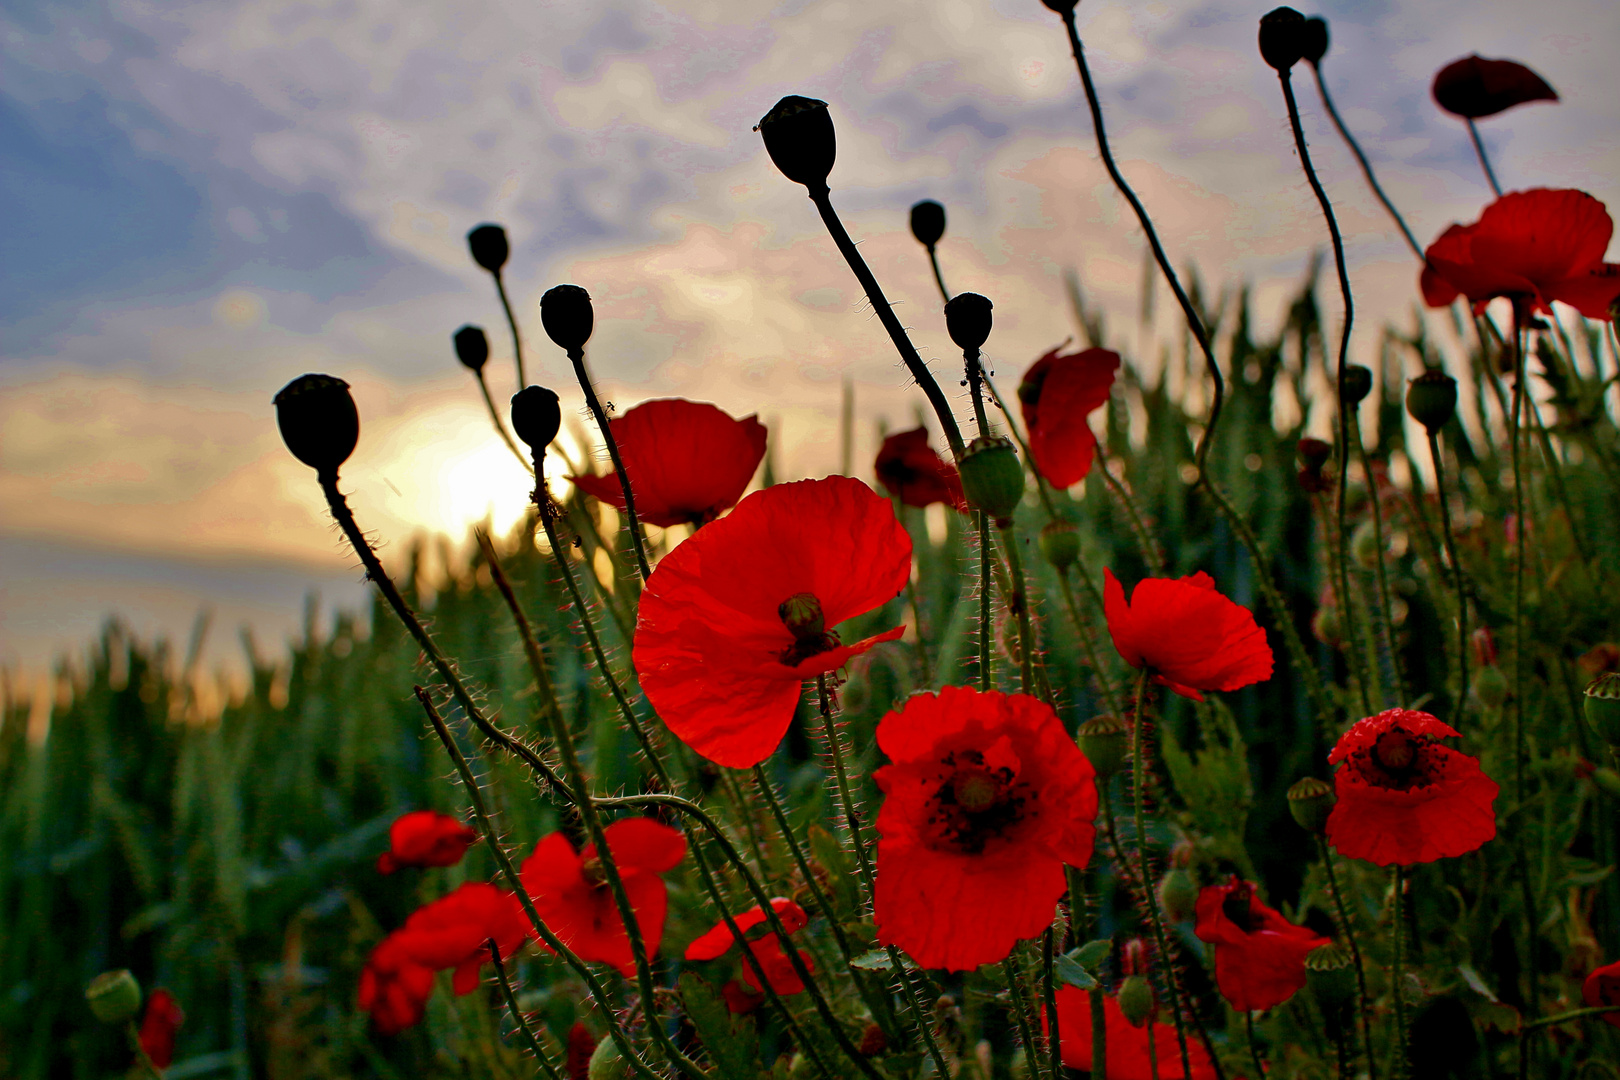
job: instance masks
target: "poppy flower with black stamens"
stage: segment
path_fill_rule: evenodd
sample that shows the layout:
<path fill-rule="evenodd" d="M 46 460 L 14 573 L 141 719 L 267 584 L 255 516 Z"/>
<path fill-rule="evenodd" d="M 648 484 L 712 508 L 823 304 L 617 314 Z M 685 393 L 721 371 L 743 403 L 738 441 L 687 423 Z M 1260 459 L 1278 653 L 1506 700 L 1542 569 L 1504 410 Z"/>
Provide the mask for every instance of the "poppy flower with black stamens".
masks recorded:
<path fill-rule="evenodd" d="M 833 627 L 897 597 L 910 577 L 912 547 L 889 502 L 856 479 L 837 476 L 777 485 L 749 495 L 730 514 L 704 527 L 662 559 L 648 580 L 640 602 L 631 658 L 647 697 L 672 733 L 700 754 L 721 765 L 745 769 L 769 757 L 784 736 L 801 695 L 803 680 L 835 670 L 880 642 L 901 637 L 902 626 L 845 646 Z"/>
<path fill-rule="evenodd" d="M 1524 65 L 1510 60 L 1484 58 L 1474 54 L 1445 65 L 1435 76 L 1432 87 L 1433 98 L 1442 109 L 1462 118 L 1477 119 L 1497 114 L 1515 106 L 1535 101 L 1559 101 L 1558 95 L 1541 77 Z"/>
<path fill-rule="evenodd" d="M 1105 1072 L 1107 1080 L 1155 1080 L 1187 1080 L 1180 1061 L 1176 1032 L 1173 1024 L 1163 1022 L 1139 1027 L 1132 1025 L 1123 1014 L 1116 995 L 1104 997 L 1106 1051 Z M 1065 1066 L 1089 1074 L 1093 1064 L 1092 1024 L 1088 994 L 1073 986 L 1064 984 L 1056 991 L 1055 1000 L 1060 1032 L 1060 1059 Z M 1188 1051 L 1193 1080 L 1214 1080 L 1216 1073 L 1207 1051 L 1201 1041 L 1189 1038 Z M 1148 1051 L 1150 1038 L 1157 1058 L 1157 1074 L 1153 1070 Z"/>
<path fill-rule="evenodd" d="M 1589 1007 L 1615 1005 L 1615 1012 L 1601 1014 L 1599 1018 L 1609 1024 L 1620 1027 L 1620 961 L 1595 968 L 1583 981 L 1582 994 L 1583 1003 Z"/>
<path fill-rule="evenodd" d="M 764 971 L 771 988 L 781 995 L 790 995 L 802 992 L 806 988 L 773 932 L 760 938 L 744 941 Z M 723 920 L 688 946 L 683 957 L 689 961 L 716 960 L 738 942 Z M 739 991 L 725 995 L 731 1012 L 748 1012 L 757 1006 L 763 992 L 752 965 L 744 961 L 741 969 L 742 981 Z M 790 899 L 777 897 L 770 901 L 785 931 L 791 934 L 807 926 L 808 918 L 802 907 Z M 737 929 L 743 933 L 767 921 L 763 909 L 757 906 L 734 917 Z M 813 961 L 807 953 L 800 951 L 800 957 L 810 971 L 814 970 Z"/>
<path fill-rule="evenodd" d="M 1203 700 L 1201 690 L 1230 691 L 1269 679 L 1273 670 L 1273 654 L 1251 612 L 1217 592 L 1210 576 L 1202 572 L 1178 579 L 1148 578 L 1139 581 L 1128 603 L 1120 582 L 1105 568 L 1104 604 L 1108 629 L 1119 654 L 1131 667 L 1150 669 L 1156 682 L 1192 700 Z"/>
<path fill-rule="evenodd" d="M 1233 876 L 1227 884 L 1206 887 L 1200 891 L 1196 906 L 1195 935 L 1201 940 L 1215 944 L 1215 971 L 1218 990 L 1235 1009 L 1246 1012 L 1272 1008 L 1287 1000 L 1306 984 L 1305 957 L 1329 940 L 1304 927 L 1293 924 L 1258 899 L 1252 884 Z"/>
<path fill-rule="evenodd" d="M 644 401 L 610 422 L 641 521 L 662 527 L 710 522 L 740 499 L 765 455 L 767 432 L 753 414 L 738 421 L 712 404 L 675 398 Z M 570 477 L 581 490 L 624 510 L 623 488 L 617 473 Z"/>
<path fill-rule="evenodd" d="M 927 429 L 920 427 L 886 436 L 876 458 L 875 473 L 884 490 L 906 505 L 920 508 L 943 502 L 964 513 L 967 508 L 958 471 L 929 446 Z"/>
<path fill-rule="evenodd" d="M 1479 310 L 1496 297 L 1520 298 L 1544 312 L 1555 299 L 1578 309 L 1588 318 L 1610 320 L 1610 306 L 1620 295 L 1620 265 L 1603 261 L 1613 232 L 1613 222 L 1602 201 L 1574 189 L 1535 189 L 1504 194 L 1485 209 L 1478 221 L 1468 226 L 1453 224 L 1427 249 L 1419 288 L 1430 307 L 1444 307 L 1463 295 Z"/>
<path fill-rule="evenodd" d="M 454 865 L 461 860 L 469 846 L 477 840 L 477 833 L 456 818 L 434 811 L 423 810 L 406 813 L 394 821 L 390 829 L 390 850 L 378 856 L 376 867 L 379 873 L 387 875 L 402 867 L 442 867 Z"/>
<path fill-rule="evenodd" d="M 184 1014 L 173 995 L 165 989 L 158 988 L 152 991 L 147 1000 L 138 1038 L 143 1051 L 159 1069 L 166 1069 L 172 1064 L 177 1033 L 185 1018 Z"/>
<path fill-rule="evenodd" d="M 636 971 L 629 939 L 593 843 L 578 852 L 565 834 L 557 831 L 543 838 L 521 867 L 520 876 L 540 918 L 566 946 L 583 960 L 609 964 L 628 976 Z M 655 956 L 661 943 L 667 909 L 667 888 L 660 875 L 676 866 L 686 854 L 686 839 L 680 832 L 649 818 L 627 818 L 608 825 L 604 833 L 640 931 L 648 958 Z"/>
<path fill-rule="evenodd" d="M 886 797 L 876 822 L 879 835 L 874 905 L 878 942 L 906 949 L 921 967 L 966 970 L 1004 959 L 1019 940 L 1035 937 L 1052 924 L 1056 904 L 1066 888 L 1064 866 L 1085 867 L 1092 853 L 1098 798 L 1092 765 L 1067 734 L 1053 709 L 1032 696 L 947 686 L 937 694 L 918 694 L 882 719 L 877 728 L 878 746 L 890 760 L 873 777 Z"/>
<path fill-rule="evenodd" d="M 1339 767 L 1335 775 L 1337 801 L 1326 823 L 1326 840 L 1343 856 L 1363 859 L 1380 866 L 1424 863 L 1472 852 L 1496 835 L 1493 803 L 1500 787 L 1482 772 L 1477 759 L 1437 743 L 1438 738 L 1459 736 L 1457 731 L 1427 713 L 1393 708 L 1357 722 L 1339 739 L 1328 760 Z"/>
<path fill-rule="evenodd" d="M 1058 348 L 1048 352 L 1027 370 L 1017 391 L 1035 469 L 1054 487 L 1066 489 L 1086 477 L 1092 464 L 1097 439 L 1088 424 L 1088 415 L 1107 403 L 1120 361 L 1119 355 L 1111 350 L 1090 348 L 1077 353 L 1060 355 Z"/>

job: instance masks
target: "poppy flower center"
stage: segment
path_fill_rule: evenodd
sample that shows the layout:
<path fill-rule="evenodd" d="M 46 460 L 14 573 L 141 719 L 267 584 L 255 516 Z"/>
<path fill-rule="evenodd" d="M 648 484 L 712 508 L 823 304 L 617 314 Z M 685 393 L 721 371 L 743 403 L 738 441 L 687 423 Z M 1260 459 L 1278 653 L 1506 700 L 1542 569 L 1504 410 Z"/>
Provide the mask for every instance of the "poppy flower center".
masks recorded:
<path fill-rule="evenodd" d="M 1392 774 L 1404 774 L 1412 768 L 1417 755 L 1418 746 L 1416 741 L 1406 732 L 1398 728 L 1382 734 L 1376 741 L 1373 752 L 1379 764 Z"/>
<path fill-rule="evenodd" d="M 793 667 L 811 657 L 838 647 L 841 641 L 835 632 L 826 630 L 824 614 L 819 599 L 813 594 L 807 592 L 793 595 L 778 605 L 778 617 L 793 636 L 794 644 L 783 650 L 780 655 L 781 663 Z"/>
<path fill-rule="evenodd" d="M 964 854 L 981 854 L 989 842 L 1004 837 L 1024 819 L 1029 796 L 1027 784 L 1020 783 L 1012 769 L 1005 767 L 989 768 L 978 750 L 949 754 L 942 762 L 943 780 L 930 801 L 928 820 L 938 847 Z"/>
<path fill-rule="evenodd" d="M 607 881 L 601 859 L 594 854 L 582 860 L 581 867 L 581 874 L 587 884 L 594 889 L 600 889 L 606 886 Z"/>
<path fill-rule="evenodd" d="M 1255 930 L 1251 900 L 1253 890 L 1245 884 L 1233 889 L 1222 902 L 1222 911 L 1224 916 L 1246 934 L 1253 934 Z"/>
<path fill-rule="evenodd" d="M 981 813 L 994 805 L 1001 795 L 1003 788 L 996 778 L 979 771 L 959 771 L 952 781 L 953 793 L 957 804 L 969 813 Z"/>

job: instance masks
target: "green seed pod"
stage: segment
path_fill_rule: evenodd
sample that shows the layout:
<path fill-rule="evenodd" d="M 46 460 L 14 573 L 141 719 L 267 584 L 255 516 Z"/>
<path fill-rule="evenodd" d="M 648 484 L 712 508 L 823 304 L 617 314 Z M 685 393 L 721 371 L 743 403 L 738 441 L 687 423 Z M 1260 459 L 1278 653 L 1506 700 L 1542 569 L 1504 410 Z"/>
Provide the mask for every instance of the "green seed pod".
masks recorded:
<path fill-rule="evenodd" d="M 1372 520 L 1368 519 L 1359 524 L 1352 533 L 1351 542 L 1351 554 L 1354 561 L 1363 569 L 1372 570 L 1378 565 L 1380 554 L 1379 539 Z"/>
<path fill-rule="evenodd" d="M 513 431 L 534 451 L 541 454 L 557 436 L 560 426 L 560 406 L 557 394 L 546 387 L 531 385 L 512 397 L 510 415 Z"/>
<path fill-rule="evenodd" d="M 1335 942 L 1330 942 L 1312 951 L 1305 959 L 1309 989 L 1326 1020 L 1330 1031 L 1336 1038 L 1349 1030 L 1354 1021 L 1352 1008 L 1357 995 L 1357 986 L 1351 955 L 1345 947 Z"/>
<path fill-rule="evenodd" d="M 110 1025 L 123 1025 L 133 1020 L 140 1012 L 143 996 L 139 983 L 130 971 L 125 968 L 100 973 L 86 986 L 85 997 L 93 1014 L 101 1022 Z"/>
<path fill-rule="evenodd" d="M 1123 1015 L 1134 1027 L 1141 1027 L 1155 1011 L 1154 995 L 1151 985 L 1143 975 L 1130 975 L 1123 980 L 1118 991 L 1118 1002 Z"/>
<path fill-rule="evenodd" d="M 1347 365 L 1343 375 L 1343 400 L 1348 408 L 1354 411 L 1370 392 L 1372 387 L 1372 372 L 1362 365 Z"/>
<path fill-rule="evenodd" d="M 1620 747 L 1620 672 L 1606 672 L 1595 679 L 1585 689 L 1584 711 L 1588 723 L 1594 731 L 1612 747 Z"/>
<path fill-rule="evenodd" d="M 1471 681 L 1471 692 L 1480 704 L 1490 709 L 1499 709 L 1505 702 L 1509 693 L 1509 685 L 1503 672 L 1495 664 L 1478 669 Z"/>
<path fill-rule="evenodd" d="M 1022 466 L 1013 443 L 1004 437 L 980 437 L 971 442 L 958 466 L 965 498 L 971 506 L 986 513 L 998 524 L 1010 520 L 1024 494 L 1025 480 Z"/>
<path fill-rule="evenodd" d="M 1059 519 L 1050 522 L 1041 529 L 1038 541 L 1043 556 L 1050 565 L 1062 572 L 1077 561 L 1080 553 L 1080 540 L 1078 527 L 1072 522 Z"/>
<path fill-rule="evenodd" d="M 953 297 L 943 306 L 949 335 L 957 346 L 965 351 L 976 351 L 982 347 L 991 332 L 993 319 L 993 304 L 988 298 L 976 293 L 966 292 Z"/>
<path fill-rule="evenodd" d="M 1337 647 L 1342 643 L 1342 625 L 1336 607 L 1325 604 L 1318 608 L 1312 620 L 1312 631 L 1317 640 L 1330 646 Z"/>
<path fill-rule="evenodd" d="M 1295 9 L 1284 6 L 1272 10 L 1260 19 L 1258 37 L 1259 49 L 1264 60 L 1278 72 L 1286 72 L 1303 57 L 1305 49 L 1304 32 L 1305 17 Z"/>
<path fill-rule="evenodd" d="M 1117 718 L 1109 715 L 1102 715 L 1082 723 L 1077 730 L 1077 741 L 1080 748 L 1092 765 L 1098 777 L 1104 779 L 1120 771 L 1124 766 L 1128 752 L 1128 726 Z"/>
<path fill-rule="evenodd" d="M 612 1037 L 606 1037 L 598 1044 L 589 1061 L 587 1072 L 588 1080 L 626 1080 L 631 1074 L 630 1066 L 621 1055 Z"/>
<path fill-rule="evenodd" d="M 923 200 L 913 205 L 910 212 L 910 227 L 915 239 L 926 247 L 932 249 L 944 235 L 946 224 L 945 208 L 939 202 L 932 200 Z"/>
<path fill-rule="evenodd" d="M 453 344 L 459 361 L 473 372 L 480 372 L 486 363 L 489 355 L 489 345 L 484 331 L 479 327 L 468 325 L 459 329 L 453 336 Z"/>
<path fill-rule="evenodd" d="M 1595 785 L 1610 797 L 1616 799 L 1620 799 L 1620 772 L 1605 765 L 1594 769 L 1591 777 Z"/>
<path fill-rule="evenodd" d="M 1196 882 L 1184 868 L 1172 867 L 1161 879 L 1157 887 L 1158 898 L 1162 910 L 1171 922 L 1183 922 L 1193 917 L 1199 892 Z"/>
<path fill-rule="evenodd" d="M 480 267 L 493 274 L 498 273 L 509 258 L 509 243 L 504 229 L 499 225 L 486 223 L 474 228 L 467 236 L 470 251 L 474 260 Z"/>
<path fill-rule="evenodd" d="M 1438 434 L 1455 414 L 1458 393 L 1456 380 L 1444 372 L 1437 369 L 1431 369 L 1410 382 L 1406 400 L 1407 412 L 1432 435 Z"/>
<path fill-rule="evenodd" d="M 1327 819 L 1337 801 L 1333 785 L 1319 778 L 1307 777 L 1296 782 L 1287 791 L 1288 806 L 1293 817 L 1302 828 L 1317 835 L 1324 834 Z"/>
<path fill-rule="evenodd" d="M 836 158 L 836 135 L 826 101 L 791 94 L 780 99 L 754 128 L 760 132 L 771 160 L 788 179 L 806 186 L 813 195 L 826 191 L 828 176 Z"/>
<path fill-rule="evenodd" d="M 345 380 L 322 374 L 305 374 L 287 384 L 274 397 L 279 430 L 287 447 L 300 461 L 313 468 L 323 477 L 335 477 L 339 468 L 352 453 L 357 443 L 359 431 L 359 416 Z"/>
<path fill-rule="evenodd" d="M 570 283 L 554 287 L 543 294 L 540 304 L 543 328 L 554 343 L 570 353 L 582 348 L 592 335 L 594 324 L 594 314 L 590 296 L 584 288 Z"/>

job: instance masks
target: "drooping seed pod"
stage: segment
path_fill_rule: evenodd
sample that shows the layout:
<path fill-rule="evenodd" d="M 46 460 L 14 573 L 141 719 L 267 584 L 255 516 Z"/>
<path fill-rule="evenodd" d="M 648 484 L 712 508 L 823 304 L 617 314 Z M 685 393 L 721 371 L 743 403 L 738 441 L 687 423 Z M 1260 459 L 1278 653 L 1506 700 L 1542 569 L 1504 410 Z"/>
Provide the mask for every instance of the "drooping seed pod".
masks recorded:
<path fill-rule="evenodd" d="M 789 95 L 780 99 L 762 118 L 755 129 L 760 132 L 772 161 L 787 178 L 810 188 L 813 195 L 826 189 L 828 176 L 836 158 L 836 137 L 827 102 L 798 95 Z"/>
<path fill-rule="evenodd" d="M 1437 435 L 1451 419 L 1455 413 L 1458 394 L 1456 380 L 1441 370 L 1431 368 L 1410 382 L 1406 400 L 1407 412 L 1431 435 Z"/>
<path fill-rule="evenodd" d="M 352 453 L 358 441 L 359 417 L 347 383 L 334 376 L 312 373 L 301 376 L 287 384 L 273 398 L 280 432 L 287 447 L 300 461 L 315 469 L 323 478 L 334 475 Z"/>
<path fill-rule="evenodd" d="M 123 1025 L 134 1019 L 140 1012 L 143 996 L 140 984 L 128 969 L 117 969 L 99 974 L 86 986 L 85 997 L 91 1011 L 100 1022 L 110 1025 Z"/>
<path fill-rule="evenodd" d="M 1343 375 L 1343 396 L 1346 406 L 1354 411 L 1372 390 L 1372 372 L 1362 365 L 1347 365 Z"/>
<path fill-rule="evenodd" d="M 1155 1011 L 1155 1006 L 1153 989 L 1145 976 L 1134 973 L 1123 980 L 1118 993 L 1118 1003 L 1125 1018 L 1134 1027 L 1141 1027 Z"/>
<path fill-rule="evenodd" d="M 1260 18 L 1258 36 L 1259 49 L 1264 60 L 1278 72 L 1286 72 L 1305 55 L 1306 42 L 1305 17 L 1292 7 L 1283 6 L 1274 9 Z"/>
<path fill-rule="evenodd" d="M 486 364 L 489 354 L 489 347 L 486 335 L 482 329 L 476 326 L 466 325 L 459 329 L 453 336 L 453 344 L 459 361 L 465 366 L 476 373 L 481 371 Z"/>
<path fill-rule="evenodd" d="M 970 443 L 959 464 L 959 472 L 965 497 L 969 505 L 984 512 L 999 524 L 1010 519 L 1023 497 L 1025 486 L 1023 469 L 1013 443 L 1004 437 L 981 437 Z"/>
<path fill-rule="evenodd" d="M 1323 835 L 1328 817 L 1337 801 L 1334 786 L 1325 781 L 1314 777 L 1306 777 L 1298 781 L 1289 788 L 1286 795 L 1290 813 L 1301 827 L 1316 835 Z"/>
<path fill-rule="evenodd" d="M 553 287 L 542 295 L 540 304 L 542 323 L 546 332 L 553 342 L 566 351 L 581 350 L 591 336 L 594 328 L 594 312 L 590 296 L 584 288 L 571 284 L 564 284 Z"/>
<path fill-rule="evenodd" d="M 558 394 L 547 388 L 532 384 L 511 398 L 511 421 L 514 432 L 538 455 L 542 453 L 557 436 L 560 426 L 560 407 Z"/>
<path fill-rule="evenodd" d="M 1157 887 L 1158 900 L 1165 915 L 1172 922 L 1183 922 L 1194 917 L 1199 889 L 1191 874 L 1184 868 L 1172 867 L 1161 878 Z"/>
<path fill-rule="evenodd" d="M 507 236 L 503 227 L 496 224 L 487 223 L 477 226 L 466 235 L 472 257 L 479 266 L 493 274 L 499 273 L 509 257 L 510 250 Z"/>
<path fill-rule="evenodd" d="M 945 206 L 934 200 L 923 200 L 913 205 L 910 212 L 910 227 L 915 239 L 926 247 L 932 249 L 944 235 L 946 224 Z"/>
<path fill-rule="evenodd" d="M 993 304 L 988 298 L 976 293 L 966 292 L 952 297 L 944 306 L 948 333 L 957 346 L 965 351 L 976 351 L 982 347 L 990 334 L 993 322 Z"/>

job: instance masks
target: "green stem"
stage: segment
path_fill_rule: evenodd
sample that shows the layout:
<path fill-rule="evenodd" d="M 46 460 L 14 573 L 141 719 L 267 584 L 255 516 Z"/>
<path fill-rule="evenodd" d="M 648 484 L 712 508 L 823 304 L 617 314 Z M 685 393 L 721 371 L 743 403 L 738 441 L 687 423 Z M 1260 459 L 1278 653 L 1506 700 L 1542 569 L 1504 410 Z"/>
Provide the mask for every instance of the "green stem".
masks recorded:
<path fill-rule="evenodd" d="M 1404 868 L 1396 864 L 1393 873 L 1394 890 L 1392 927 L 1393 935 L 1391 986 L 1394 1008 L 1394 1022 L 1396 1028 L 1394 1074 L 1396 1080 L 1405 1080 L 1409 1073 L 1408 1034 L 1405 996 L 1403 987 L 1405 955 Z"/>
<path fill-rule="evenodd" d="M 1266 1075 L 1267 1071 L 1259 1051 L 1255 1036 L 1253 1017 L 1252 1011 L 1244 1010 L 1244 1016 L 1248 1046 L 1258 1077 L 1263 1079 Z"/>
<path fill-rule="evenodd" d="M 1014 1006 L 1014 1010 L 1021 1039 L 1023 1043 L 1026 1066 L 1030 1077 L 1039 1077 L 1041 1073 L 1040 1057 L 1033 1019 L 1027 993 L 1023 985 L 1016 959 L 1017 953 L 1016 949 L 1002 961 L 1003 970 Z"/>
<path fill-rule="evenodd" d="M 1612 1015 L 1620 1011 L 1620 1007 L 1609 1005 L 1586 1007 L 1543 1018 L 1522 1025 L 1517 1036 L 1522 1039 L 1529 1033 L 1540 1028 L 1557 1025 L 1578 1019 L 1603 1015 Z"/>
<path fill-rule="evenodd" d="M 978 673 L 979 690 L 988 691 L 992 686 L 991 647 L 992 634 L 991 617 L 991 560 L 989 523 L 988 516 L 982 511 L 975 511 L 978 532 L 980 563 L 979 598 Z"/>
<path fill-rule="evenodd" d="M 1061 1034 L 1056 1003 L 1055 953 L 1056 949 L 1055 934 L 1053 927 L 1049 927 L 1043 936 L 1042 949 L 1042 987 L 1045 1009 L 1048 1020 L 1047 1042 L 1048 1062 L 1051 1080 L 1062 1080 L 1063 1070 L 1061 1059 Z"/>
<path fill-rule="evenodd" d="M 1381 681 L 1388 680 L 1388 688 L 1393 689 L 1396 700 L 1392 702 L 1385 698 L 1385 705 L 1403 705 L 1407 699 L 1400 670 L 1400 660 L 1394 635 L 1391 617 L 1391 601 L 1385 565 L 1386 556 L 1380 492 L 1357 424 L 1350 428 L 1356 454 L 1367 482 L 1374 532 L 1376 557 L 1375 578 L 1379 601 L 1372 621 L 1379 639 L 1381 656 Z"/>
<path fill-rule="evenodd" d="M 1095 641 L 1092 625 L 1080 614 L 1066 570 L 1061 570 L 1058 574 L 1060 589 L 1067 609 L 1074 624 L 1088 663 L 1095 676 L 1106 707 L 1113 716 L 1122 717 L 1122 704 L 1112 680 L 1103 669 L 1101 655 Z M 1076 569 L 1082 580 L 1088 580 L 1083 564 L 1077 563 Z"/>
<path fill-rule="evenodd" d="M 1107 1055 L 1106 1014 L 1104 992 L 1100 985 L 1088 991 L 1092 1035 L 1092 1059 L 1091 1080 L 1107 1080 Z"/>
<path fill-rule="evenodd" d="M 1473 118 L 1465 118 L 1470 137 L 1486 177 L 1493 192 L 1498 199 L 1503 195 L 1502 190 L 1495 176 Z"/>
<path fill-rule="evenodd" d="M 487 945 L 504 1001 L 512 1019 L 527 1046 L 550 1080 L 564 1080 L 550 1060 L 527 1018 L 520 1009 L 496 941 L 492 938 L 487 940 Z"/>
<path fill-rule="evenodd" d="M 1376 1080 L 1376 1067 L 1371 1030 L 1371 999 L 1367 986 L 1364 964 L 1354 928 L 1350 920 L 1333 864 L 1331 853 L 1322 837 L 1318 835 L 1317 844 L 1326 872 L 1331 896 L 1333 900 L 1340 932 L 1349 947 L 1356 973 L 1358 990 L 1358 1007 L 1364 1052 L 1367 1062 L 1368 1080 Z"/>
<path fill-rule="evenodd" d="M 1439 503 L 1446 556 L 1451 565 L 1457 602 L 1459 694 L 1454 712 L 1457 720 L 1461 719 L 1467 706 L 1469 682 L 1467 611 L 1467 601 L 1462 569 L 1455 544 L 1444 478 L 1444 464 L 1437 433 L 1428 431 L 1427 440 L 1435 474 L 1437 497 Z"/>
<path fill-rule="evenodd" d="M 640 577 L 644 583 L 650 575 L 650 567 L 646 555 L 645 546 L 636 512 L 632 487 L 606 413 L 594 389 L 592 380 L 586 368 L 583 349 L 576 347 L 567 351 L 578 381 L 584 393 L 588 407 L 599 428 L 620 483 L 625 505 L 626 524 L 631 537 Z"/>
<path fill-rule="evenodd" d="M 1162 550 L 1152 535 L 1133 498 L 1122 482 L 1111 473 L 1099 446 L 1096 462 L 1096 467 L 1102 474 L 1109 489 L 1127 512 L 1133 534 L 1146 563 L 1153 575 L 1161 577 L 1166 576 L 1167 570 Z"/>
<path fill-rule="evenodd" d="M 1008 605 L 1016 614 L 1018 621 L 1020 677 L 1021 691 L 1027 695 L 1034 695 L 1033 657 L 1036 647 L 1033 630 L 1030 622 L 1025 581 L 1018 552 L 1018 541 L 1012 522 L 1008 521 L 1000 527 L 1002 548 L 1008 563 L 1008 569 L 1012 587 L 1007 599 Z"/>

